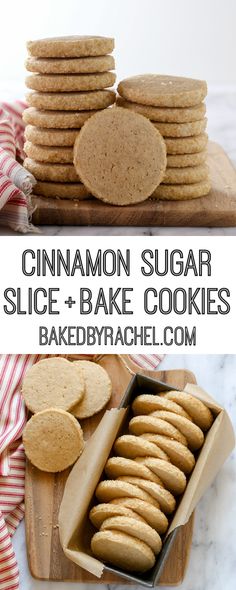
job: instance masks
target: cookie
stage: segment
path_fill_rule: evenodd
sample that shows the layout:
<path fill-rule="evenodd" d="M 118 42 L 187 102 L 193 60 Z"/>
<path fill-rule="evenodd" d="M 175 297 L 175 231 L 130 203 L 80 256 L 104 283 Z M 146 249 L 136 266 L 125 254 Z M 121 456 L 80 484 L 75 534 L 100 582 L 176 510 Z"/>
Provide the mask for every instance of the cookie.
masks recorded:
<path fill-rule="evenodd" d="M 185 392 L 174 391 L 170 391 L 164 396 L 173 401 L 174 401 L 183 407 L 189 414 L 192 418 L 196 425 L 204 431 L 207 431 L 211 427 L 213 420 L 213 416 L 209 408 L 200 400 L 189 394 Z"/>
<path fill-rule="evenodd" d="M 84 447 L 83 434 L 81 427 L 74 417 L 69 413 L 59 409 L 52 408 L 37 412 L 27 423 L 23 432 L 23 443 L 26 455 L 32 464 L 42 471 L 53 472 L 63 471 L 75 462 L 82 452 Z"/>
<path fill-rule="evenodd" d="M 27 41 L 27 48 L 28 52 L 31 56 L 38 57 L 60 58 L 75 57 L 98 56 L 107 54 L 112 52 L 114 48 L 114 38 L 95 36 L 63 36 L 61 37 L 54 37 Z"/>
<path fill-rule="evenodd" d="M 27 372 L 23 380 L 22 387 L 22 395 L 28 409 L 33 413 L 52 407 L 66 410 L 70 410 L 77 402 L 81 400 L 84 394 L 84 381 L 83 374 L 74 368 L 72 363 L 61 357 L 51 357 L 40 361 L 33 365 Z"/>
<path fill-rule="evenodd" d="M 187 480 L 185 474 L 177 467 L 171 463 L 159 459 L 147 457 L 141 457 L 134 459 L 139 465 L 146 466 L 157 475 L 161 478 L 167 490 L 171 491 L 174 495 L 178 495 L 183 493 L 186 487 Z"/>
<path fill-rule="evenodd" d="M 26 77 L 25 83 L 27 88 L 41 92 L 74 92 L 99 90 L 111 87 L 115 84 L 116 76 L 113 72 L 100 72 L 102 73 L 86 74 L 33 74 Z"/>
<path fill-rule="evenodd" d="M 198 166 L 205 163 L 207 159 L 207 150 L 203 149 L 203 150 L 194 154 L 171 154 L 167 155 L 167 168 L 179 168 L 193 166 Z"/>
<path fill-rule="evenodd" d="M 188 184 L 195 183 L 206 180 L 209 176 L 209 167 L 205 164 L 197 166 L 191 166 L 183 168 L 167 168 L 164 177 L 162 181 L 163 184 Z"/>
<path fill-rule="evenodd" d="M 162 546 L 162 542 L 159 534 L 151 527 L 147 523 L 138 521 L 132 517 L 126 516 L 116 516 L 107 519 L 102 523 L 100 531 L 107 530 L 113 530 L 122 532 L 126 533 L 132 537 L 139 539 L 146 543 L 150 547 L 156 556 L 161 550 Z"/>
<path fill-rule="evenodd" d="M 132 405 L 132 410 L 135 415 L 144 414 L 148 414 L 156 410 L 164 410 L 173 412 L 186 417 L 187 418 L 191 419 L 182 407 L 174 402 L 166 398 L 159 395 L 143 394 L 137 396 L 134 401 Z"/>
<path fill-rule="evenodd" d="M 163 485 L 161 479 L 150 470 L 145 465 L 137 463 L 136 461 L 122 457 L 111 457 L 107 462 L 105 468 L 105 473 L 109 479 L 114 479 L 120 476 L 124 475 L 128 475 L 135 476 L 153 481 L 159 485 Z"/>
<path fill-rule="evenodd" d="M 157 506 L 156 502 L 157 498 L 155 498 L 147 492 L 136 485 L 132 485 L 126 481 L 120 481 L 118 479 L 112 480 L 101 481 L 98 485 L 96 489 L 95 494 L 99 502 L 109 502 L 115 498 L 129 497 L 138 498 L 147 502 L 155 506 Z"/>
<path fill-rule="evenodd" d="M 33 125 L 39 128 L 53 129 L 54 132 L 57 129 L 66 129 L 67 132 L 69 128 L 70 129 L 80 129 L 86 120 L 91 116 L 97 112 L 96 110 L 82 111 L 67 111 L 69 112 L 54 110 L 56 111 L 44 110 L 39 110 L 33 107 L 30 107 L 25 109 L 22 116 L 24 122 L 28 125 Z"/>
<path fill-rule="evenodd" d="M 124 506 L 129 509 L 130 509 L 140 516 L 142 516 L 149 525 L 161 534 L 165 533 L 168 527 L 168 520 L 165 514 L 158 508 L 154 506 L 149 503 L 136 498 L 131 498 L 126 497 L 122 498 L 116 498 L 109 504 L 119 506 Z"/>
<path fill-rule="evenodd" d="M 164 420 L 159 419 L 154 416 L 148 415 L 140 415 L 131 419 L 129 423 L 129 432 L 137 436 L 146 432 L 154 433 L 163 435 L 171 438 L 180 442 L 187 447 L 187 441 L 185 437 L 179 430 Z M 172 426 L 171 428 L 168 427 Z"/>
<path fill-rule="evenodd" d="M 25 129 L 25 139 L 35 144 L 46 146 L 65 146 L 72 147 L 79 132 L 77 129 L 66 129 L 62 130 L 58 129 L 46 129 L 38 127 L 31 125 L 27 125 Z"/>
<path fill-rule="evenodd" d="M 43 74 L 76 74 L 91 73 L 106 72 L 115 68 L 115 61 L 113 55 L 103 55 L 101 56 L 93 57 L 67 58 L 60 59 L 54 58 L 41 58 L 29 57 L 26 59 L 25 66 L 28 71 Z"/>
<path fill-rule="evenodd" d="M 142 541 L 124 533 L 115 531 L 106 531 L 108 530 L 95 533 L 91 541 L 91 548 L 93 553 L 98 559 L 127 571 L 136 572 L 144 572 L 152 568 L 155 563 L 155 556 L 151 549 Z"/>
<path fill-rule="evenodd" d="M 124 108 L 130 109 L 148 118 L 153 121 L 156 121 L 166 123 L 183 123 L 197 121 L 201 120 L 204 116 L 206 112 L 206 106 L 203 102 L 193 107 L 181 108 L 156 107 L 154 106 L 140 104 L 128 101 L 123 98 L 118 96 L 115 102 L 120 106 Z"/>
<path fill-rule="evenodd" d="M 90 361 L 75 361 L 73 364 L 83 375 L 85 386 L 85 392 L 83 398 L 80 403 L 73 407 L 72 413 L 78 418 L 82 419 L 90 417 L 102 410 L 111 398 L 112 390 L 112 384 L 109 375 L 102 366 Z"/>
<path fill-rule="evenodd" d="M 140 437 L 135 436 L 131 435 L 122 435 L 116 440 L 114 445 L 114 449 L 117 455 L 132 459 L 136 458 L 138 456 L 145 456 L 156 457 L 162 459 L 169 460 L 167 453 L 160 448 L 158 448 L 156 444 L 151 444 L 148 440 L 144 440 Z"/>
<path fill-rule="evenodd" d="M 160 107 L 189 107 L 197 105 L 207 96 L 207 86 L 206 81 L 196 80 L 189 78 L 151 74 L 146 74 L 128 78 L 120 82 L 118 86 L 118 93 L 127 100 L 145 105 L 150 105 Z"/>
<path fill-rule="evenodd" d="M 190 450 L 185 446 L 178 442 L 170 439 L 170 438 L 161 435 L 146 433 L 141 435 L 141 438 L 156 445 L 167 453 L 171 462 L 186 474 L 189 474 L 192 470 L 195 464 L 195 460 L 194 456 Z"/>
<path fill-rule="evenodd" d="M 121 476 L 115 481 L 123 483 L 127 483 L 133 487 L 137 487 L 154 498 L 159 504 L 161 509 L 165 514 L 169 514 L 173 512 L 176 506 L 176 502 L 174 496 L 167 490 L 162 486 L 151 481 L 132 476 Z"/>
<path fill-rule="evenodd" d="M 38 195 L 42 197 L 54 198 L 65 199 L 84 200 L 92 198 L 85 186 L 81 183 L 67 183 L 63 184 L 62 182 L 50 182 L 38 181 L 36 185 L 33 188 L 33 194 Z"/>
<path fill-rule="evenodd" d="M 110 90 L 95 90 L 88 92 L 37 92 L 35 91 L 27 93 L 26 98 L 28 105 L 39 109 L 56 111 L 60 110 L 65 111 L 76 111 L 104 109 L 115 102 L 115 93 Z"/>
<path fill-rule="evenodd" d="M 73 148 L 69 147 L 45 146 L 34 144 L 30 141 L 26 141 L 24 145 L 24 150 L 27 156 L 35 160 L 40 162 L 57 163 L 73 163 Z"/>
<path fill-rule="evenodd" d="M 155 417 L 165 420 L 170 423 L 174 426 L 183 434 L 187 441 L 189 448 L 193 451 L 198 450 L 203 445 L 204 441 L 204 436 L 202 430 L 195 424 L 182 416 L 180 416 L 171 412 L 161 411 L 157 411 L 152 414 Z"/>
<path fill-rule="evenodd" d="M 80 180 L 76 171 L 73 164 L 52 164 L 43 162 L 39 162 L 27 157 L 24 161 L 23 166 L 30 172 L 31 172 L 36 179 L 42 181 L 49 181 L 65 183 L 78 183 Z"/>
<path fill-rule="evenodd" d="M 173 123 L 153 122 L 153 124 L 160 132 L 163 137 L 172 137 L 170 138 L 178 137 L 176 138 L 194 136 L 204 132 L 206 128 L 207 123 L 207 119 L 206 117 L 198 121 L 183 123 Z"/>
<path fill-rule="evenodd" d="M 162 184 L 153 192 L 152 197 L 157 199 L 164 200 L 184 200 L 193 199 L 205 196 L 210 192 L 211 186 L 210 180 L 206 179 L 197 183 L 176 185 L 166 184 Z"/>
<path fill-rule="evenodd" d="M 108 503 L 98 504 L 91 509 L 89 513 L 89 517 L 92 523 L 95 528 L 100 529 L 101 525 L 105 520 L 115 516 L 126 516 L 137 519 L 138 521 L 145 522 L 144 518 L 137 513 L 121 504 L 119 505 L 113 504 L 110 502 Z"/>
<path fill-rule="evenodd" d="M 103 201 L 116 205 L 126 205 L 144 201 L 161 181 L 164 175 L 166 164 L 166 151 L 164 141 L 160 134 L 147 119 L 131 111 L 117 107 L 111 109 L 107 109 L 95 115 L 86 122 L 75 142 L 74 151 L 74 165 L 84 184 L 92 194 Z"/>
<path fill-rule="evenodd" d="M 179 138 L 165 138 L 165 142 L 167 151 L 167 154 L 178 154 L 176 155 L 185 154 L 194 154 L 200 152 L 205 149 L 208 141 L 208 137 L 205 132 L 195 136 L 191 137 Z"/>

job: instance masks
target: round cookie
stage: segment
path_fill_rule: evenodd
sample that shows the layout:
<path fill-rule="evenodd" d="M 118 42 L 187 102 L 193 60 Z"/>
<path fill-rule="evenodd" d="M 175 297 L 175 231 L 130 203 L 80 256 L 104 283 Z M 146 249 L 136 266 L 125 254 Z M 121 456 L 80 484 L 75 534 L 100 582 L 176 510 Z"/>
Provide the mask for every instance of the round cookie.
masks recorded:
<path fill-rule="evenodd" d="M 23 441 L 25 452 L 28 458 L 34 466 L 43 471 L 52 472 L 57 472 L 62 471 L 67 468 L 75 462 L 82 452 L 84 447 L 83 434 L 81 427 L 74 417 L 69 413 L 59 409 L 51 408 L 39 412 L 33 416 L 27 423 L 23 432 Z"/>
<path fill-rule="evenodd" d="M 153 121 L 161 122 L 166 123 L 185 123 L 189 122 L 198 121 L 205 117 L 204 116 L 206 112 L 206 106 L 203 102 L 193 107 L 181 108 L 158 107 L 131 102 L 119 96 L 117 96 L 116 103 L 120 106 L 132 110 L 139 113 Z"/>
<path fill-rule="evenodd" d="M 207 159 L 207 150 L 203 149 L 203 150 L 194 154 L 171 154 L 167 155 L 167 168 L 178 168 L 194 166 L 198 166 L 205 163 Z"/>
<path fill-rule="evenodd" d="M 159 419 L 154 416 L 148 415 L 140 415 L 131 419 L 129 423 L 129 430 L 131 434 L 139 436 L 141 434 L 146 433 L 144 432 L 159 434 L 169 437 L 174 440 L 176 440 L 186 446 L 187 446 L 187 441 L 184 435 L 174 426 L 165 420 Z"/>
<path fill-rule="evenodd" d="M 38 127 L 31 125 L 27 125 L 25 129 L 25 139 L 35 144 L 45 146 L 67 146 L 72 147 L 79 132 L 77 129 L 66 129 L 62 130 L 58 129 L 47 129 Z"/>
<path fill-rule="evenodd" d="M 201 120 L 193 122 L 183 123 L 173 123 L 153 122 L 153 124 L 160 132 L 163 137 L 188 137 L 198 135 L 204 132 L 206 128 L 207 123 L 207 119 L 206 117 Z"/>
<path fill-rule="evenodd" d="M 22 387 L 22 395 L 26 405 L 29 410 L 34 413 L 53 407 L 65 410 L 70 410 L 77 402 L 81 400 L 84 394 L 84 381 L 83 374 L 74 368 L 72 363 L 61 357 L 53 357 L 41 360 L 32 366 L 27 372 L 23 380 Z"/>
<path fill-rule="evenodd" d="M 131 435 L 123 435 L 116 439 L 114 446 L 114 449 L 117 455 L 122 456 L 126 458 L 134 459 L 138 456 L 147 456 L 160 458 L 168 461 L 169 459 L 167 453 L 160 448 L 158 448 L 156 444 L 151 444 L 148 440 L 144 440 L 140 437 L 135 436 Z"/>
<path fill-rule="evenodd" d="M 99 504 L 95 506 L 90 510 L 89 517 L 92 523 L 95 528 L 99 529 L 104 521 L 105 520 L 115 516 L 128 516 L 132 518 L 136 518 L 138 521 L 145 522 L 144 518 L 137 513 L 121 504 L 119 505 L 113 504 L 110 502 L 108 503 Z"/>
<path fill-rule="evenodd" d="M 115 93 L 110 90 L 95 90 L 88 92 L 37 92 L 35 91 L 27 93 L 26 98 L 28 105 L 39 109 L 56 111 L 60 110 L 65 111 L 76 111 L 104 109 L 115 102 Z"/>
<path fill-rule="evenodd" d="M 39 162 L 27 157 L 24 161 L 23 166 L 30 172 L 31 172 L 36 179 L 42 181 L 49 181 L 65 183 L 75 183 L 80 181 L 73 164 L 52 164 L 43 162 Z"/>
<path fill-rule="evenodd" d="M 116 107 L 112 109 L 107 109 L 95 115 L 86 122 L 75 142 L 74 151 L 74 165 L 84 184 L 92 194 L 103 201 L 116 205 L 126 205 L 144 201 L 161 181 L 164 175 L 166 164 L 166 152 L 164 140 L 159 133 L 147 119 L 131 111 Z"/>
<path fill-rule="evenodd" d="M 133 460 L 122 457 L 111 457 L 107 462 L 105 468 L 105 473 L 109 479 L 114 479 L 120 476 L 125 475 L 129 475 L 138 477 L 152 481 L 159 484 L 159 485 L 163 485 L 159 477 L 144 465 L 140 464 Z"/>
<path fill-rule="evenodd" d="M 140 457 L 135 459 L 135 460 L 139 465 L 146 466 L 162 479 L 165 487 L 174 494 L 178 495 L 183 493 L 186 487 L 186 483 L 187 483 L 185 474 L 177 467 L 171 463 L 159 459 L 147 457 Z"/>
<path fill-rule="evenodd" d="M 137 498 L 145 501 L 155 506 L 157 505 L 156 503 L 157 497 L 156 499 L 151 495 L 143 489 L 139 488 L 135 485 L 131 485 L 128 481 L 120 481 L 117 479 L 115 480 L 109 480 L 101 481 L 98 485 L 96 489 L 95 494 L 99 502 L 109 502 L 115 498 L 130 497 Z"/>
<path fill-rule="evenodd" d="M 123 506 L 133 511 L 144 518 L 147 523 L 158 532 L 161 534 L 165 533 L 168 527 L 168 520 L 165 514 L 158 508 L 153 506 L 146 502 L 136 498 L 131 498 L 126 497 L 122 498 L 117 498 L 111 501 L 110 505 Z"/>
<path fill-rule="evenodd" d="M 112 390 L 112 384 L 109 375 L 102 366 L 90 361 L 74 361 L 74 367 L 78 369 L 80 374 L 82 372 L 85 384 L 85 392 L 82 401 L 73 408 L 72 412 L 77 418 L 82 419 L 90 417 L 102 410 L 111 398 Z"/>
<path fill-rule="evenodd" d="M 47 146 L 43 146 L 35 144 L 27 140 L 24 145 L 24 151 L 28 157 L 40 162 L 57 163 L 61 164 L 65 163 L 73 163 L 73 148 L 69 147 Z"/>
<path fill-rule="evenodd" d="M 106 530 L 110 530 L 120 531 L 128 534 L 135 538 L 139 539 L 146 543 L 150 547 L 156 556 L 161 551 L 162 543 L 161 539 L 158 533 L 149 525 L 144 522 L 140 522 L 133 518 L 128 516 L 116 516 L 107 519 L 102 523 L 100 531 Z"/>
<path fill-rule="evenodd" d="M 62 182 L 50 182 L 38 181 L 36 185 L 33 188 L 33 194 L 42 196 L 43 197 L 54 198 L 67 199 L 84 200 L 92 198 L 85 186 L 81 183 L 67 183 L 63 184 Z"/>
<path fill-rule="evenodd" d="M 102 73 L 86 74 L 33 74 L 26 77 L 25 83 L 27 88 L 41 92 L 74 92 L 98 90 L 111 87 L 115 84 L 116 77 L 115 73 L 111 72 L 100 72 Z"/>
<path fill-rule="evenodd" d="M 203 165 L 181 168 L 167 168 L 162 183 L 165 184 L 190 184 L 195 183 L 206 180 L 209 176 L 209 167 L 205 164 L 201 164 Z"/>
<path fill-rule="evenodd" d="M 158 503 L 161 509 L 165 514 L 169 514 L 173 512 L 176 506 L 176 502 L 174 496 L 167 490 L 162 486 L 153 482 L 144 479 L 131 476 L 121 476 L 115 481 L 119 481 L 123 483 L 127 483 L 135 487 L 137 487 L 146 493 L 150 494 Z"/>
<path fill-rule="evenodd" d="M 189 107 L 197 105 L 207 96 L 207 86 L 206 81 L 196 80 L 189 78 L 151 74 L 146 74 L 128 78 L 120 82 L 118 86 L 118 93 L 126 99 L 132 102 L 161 107 Z"/>
<path fill-rule="evenodd" d="M 194 451 L 199 449 L 203 445 L 204 441 L 204 436 L 202 430 L 195 424 L 182 416 L 180 416 L 171 412 L 161 411 L 157 411 L 152 414 L 153 416 L 167 421 L 177 428 L 185 437 L 189 446 L 190 450 Z"/>
<path fill-rule="evenodd" d="M 178 154 L 176 155 L 185 154 L 194 154 L 200 152 L 205 149 L 208 141 L 208 136 L 205 132 L 195 136 L 191 137 L 179 138 L 165 138 L 165 142 L 167 151 L 167 154 Z"/>
<path fill-rule="evenodd" d="M 92 537 L 91 544 L 91 548 L 93 553 L 97 558 L 116 566 L 124 570 L 135 572 L 144 572 L 152 568 L 155 563 L 155 556 L 151 549 L 142 541 L 124 533 L 113 531 L 99 531 Z"/>
<path fill-rule="evenodd" d="M 25 66 L 28 71 L 43 74 L 76 74 L 106 72 L 115 68 L 115 61 L 113 55 L 104 55 L 100 56 L 94 57 L 66 58 L 62 59 L 52 58 L 41 58 L 29 57 L 26 59 Z"/>
<path fill-rule="evenodd" d="M 54 37 L 35 40 L 29 40 L 27 43 L 27 50 L 30 55 L 36 57 L 45 57 L 56 58 L 96 56 L 104 55 L 113 51 L 114 47 L 114 40 L 113 38 L 98 36 L 63 36 L 61 37 Z"/>
<path fill-rule="evenodd" d="M 171 462 L 182 471 L 186 474 L 189 474 L 192 470 L 195 464 L 195 460 L 194 456 L 190 450 L 182 444 L 167 437 L 160 435 L 148 433 L 140 435 L 144 440 L 152 443 L 157 445 L 167 453 L 169 457 Z"/>
<path fill-rule="evenodd" d="M 173 401 L 174 401 L 183 407 L 191 416 L 196 425 L 204 431 L 207 431 L 211 427 L 213 420 L 213 416 L 209 408 L 200 400 L 189 394 L 185 392 L 174 391 L 170 391 L 164 396 Z"/>
<path fill-rule="evenodd" d="M 163 184 L 158 187 L 157 188 L 152 195 L 152 198 L 163 200 L 184 200 L 193 199 L 205 196 L 210 192 L 211 186 L 210 180 L 206 179 L 197 183 L 176 185 L 167 185 Z"/>
<path fill-rule="evenodd" d="M 51 129 L 55 132 L 58 129 L 66 129 L 66 131 L 69 129 L 80 129 L 86 120 L 98 111 L 94 110 L 84 111 L 62 111 L 54 110 L 56 111 L 46 110 L 39 110 L 33 107 L 30 107 L 25 109 L 22 116 L 24 122 L 28 125 L 33 125 L 38 128 L 42 128 Z"/>
<path fill-rule="evenodd" d="M 146 394 L 142 394 L 137 396 L 134 401 L 132 405 L 132 410 L 135 415 L 139 415 L 148 414 L 157 410 L 164 410 L 173 412 L 183 416 L 191 420 L 191 418 L 183 408 L 179 405 L 166 398 L 161 396 L 161 394 L 157 395 Z"/>

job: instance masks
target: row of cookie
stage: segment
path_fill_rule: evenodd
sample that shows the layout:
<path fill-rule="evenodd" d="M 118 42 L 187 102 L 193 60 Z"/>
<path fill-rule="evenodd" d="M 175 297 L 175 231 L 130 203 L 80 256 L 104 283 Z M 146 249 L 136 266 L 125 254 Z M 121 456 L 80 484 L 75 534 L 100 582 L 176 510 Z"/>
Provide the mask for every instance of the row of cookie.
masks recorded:
<path fill-rule="evenodd" d="M 151 75 L 143 75 L 126 79 L 119 83 L 117 103 L 124 108 L 134 111 L 148 118 L 159 131 L 165 140 L 167 155 L 167 168 L 162 182 L 153 193 L 152 198 L 171 199 L 182 199 L 195 198 L 206 194 L 210 191 L 209 172 L 206 162 L 207 156 L 207 145 L 208 137 L 205 131 L 207 123 L 206 115 L 206 107 L 203 101 L 207 93 L 207 84 L 203 81 L 193 81 L 169 76 Z"/>
<path fill-rule="evenodd" d="M 76 361 L 72 363 L 61 357 L 54 357 L 39 361 L 27 371 L 22 384 L 22 395 L 28 409 L 33 413 L 24 430 L 23 437 L 24 448 L 28 459 L 38 468 L 44 471 L 53 472 L 62 471 L 74 463 L 82 452 L 84 447 L 83 432 L 77 418 L 84 419 L 92 416 L 102 410 L 110 399 L 112 390 L 110 378 L 105 370 L 94 362 L 86 361 Z"/>
<path fill-rule="evenodd" d="M 160 552 L 162 545 L 162 536 L 168 529 L 168 515 L 172 515 L 176 507 L 176 497 L 183 493 L 186 487 L 188 474 L 193 470 L 195 463 L 194 451 L 198 450 L 204 442 L 203 430 L 207 431 L 211 426 L 213 418 L 209 409 L 199 400 L 184 392 L 172 392 L 156 395 L 140 394 L 133 402 L 132 409 L 135 416 L 129 422 L 129 434 L 124 434 L 117 439 L 114 445 L 115 456 L 109 458 L 104 470 L 108 479 L 100 482 L 96 490 L 96 497 L 101 503 L 91 509 L 90 520 L 99 531 L 92 536 L 91 546 L 93 553 L 100 559 L 129 571 L 145 571 L 153 567 L 156 555 Z"/>
<path fill-rule="evenodd" d="M 26 78 L 26 86 L 35 92 L 27 93 L 27 101 L 30 106 L 24 113 L 26 143 L 24 148 L 27 156 L 25 163 L 26 168 L 31 171 L 39 182 L 35 188 L 34 193 L 49 197 L 85 199 L 89 197 L 89 192 L 79 179 L 73 166 L 73 147 L 75 139 L 82 125 L 92 114 L 112 104 L 115 100 L 115 93 L 107 89 L 115 83 L 116 76 L 114 72 L 115 62 L 113 56 L 108 54 L 113 51 L 115 41 L 111 38 L 91 37 L 66 38 L 32 41 L 28 42 L 27 47 L 30 55 L 26 61 L 26 69 L 33 73 Z"/>

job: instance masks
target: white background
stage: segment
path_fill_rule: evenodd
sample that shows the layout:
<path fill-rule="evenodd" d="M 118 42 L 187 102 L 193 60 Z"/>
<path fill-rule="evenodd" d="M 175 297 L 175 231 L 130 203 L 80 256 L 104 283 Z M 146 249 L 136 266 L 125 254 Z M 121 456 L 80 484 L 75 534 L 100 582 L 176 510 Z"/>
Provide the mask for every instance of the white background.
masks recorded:
<path fill-rule="evenodd" d="M 89 243 L 87 237 L 71 237 L 69 246 L 72 253 L 79 247 L 83 258 L 85 249 L 89 248 L 94 259 L 99 247 L 103 250 L 112 248 L 124 251 L 129 247 L 131 251 L 131 277 L 127 277 L 124 272 L 118 277 L 94 277 L 82 278 L 79 272 L 69 278 L 63 274 L 60 278 L 49 275 L 45 277 L 25 277 L 21 271 L 21 259 L 23 249 L 45 248 L 50 254 L 50 248 L 60 248 L 64 253 L 68 245 L 68 239 L 64 237 L 47 237 L 42 241 L 42 237 L 33 237 L 19 241 L 17 237 L 1 237 L 0 266 L 1 285 L 0 292 L 0 353 L 60 353 L 169 353 L 235 353 L 236 299 L 236 289 L 235 276 L 232 269 L 232 253 L 235 249 L 235 238 L 203 237 L 199 245 L 199 238 L 191 237 L 191 245 L 188 237 L 168 237 L 168 243 L 165 237 L 147 237 L 140 245 L 140 237 L 123 236 L 122 240 L 118 237 L 100 237 L 98 242 L 97 237 L 90 237 Z M 39 347 L 38 336 L 38 329 L 41 325 L 49 327 L 54 326 L 113 326 L 115 331 L 118 326 L 137 325 L 157 326 L 157 336 L 162 337 L 162 331 L 165 326 L 197 326 L 197 343 L 196 347 L 164 346 L 151 346 L 141 347 L 140 342 L 137 347 L 117 345 L 87 347 L 65 346 L 57 347 L 54 343 L 50 346 Z M 143 308 L 143 292 L 148 287 L 154 287 L 158 291 L 165 286 L 173 290 L 180 287 L 195 289 L 199 287 L 229 288 L 231 292 L 231 312 L 227 315 L 190 315 L 163 314 L 151 315 L 145 314 Z M 166 247 L 170 250 L 181 249 L 186 255 L 191 247 L 196 255 L 200 248 L 212 251 L 212 275 L 208 278 L 205 271 L 202 277 L 195 277 L 191 271 L 185 278 L 169 275 L 162 277 L 157 276 L 145 277 L 140 272 L 142 250 L 159 248 L 162 253 Z M 3 313 L 3 292 L 6 287 L 22 287 L 22 293 L 26 295 L 29 287 L 59 287 L 61 292 L 58 296 L 60 315 L 7 315 Z M 103 287 L 107 296 L 109 287 L 131 287 L 135 290 L 132 296 L 134 315 L 116 315 L 106 316 L 102 313 L 79 316 L 79 287 L 89 287 L 95 295 L 99 288 Z M 70 309 L 63 303 L 70 296 L 78 302 Z M 23 295 L 23 304 L 26 309 L 26 297 Z M 8 253 L 7 259 L 4 252 Z"/>
<path fill-rule="evenodd" d="M 0 68 L 0 91 L 6 93 L 7 89 L 15 88 L 24 95 L 24 62 L 26 54 L 25 44 L 26 40 L 46 36 L 74 34 L 101 34 L 115 37 L 116 45 L 115 57 L 118 80 L 136 73 L 153 72 L 168 74 L 184 75 L 208 79 L 209 84 L 219 83 L 234 84 L 236 80 L 235 58 L 236 46 L 235 24 L 236 20 L 236 0 L 62 0 L 7 0 L 1 5 Z"/>

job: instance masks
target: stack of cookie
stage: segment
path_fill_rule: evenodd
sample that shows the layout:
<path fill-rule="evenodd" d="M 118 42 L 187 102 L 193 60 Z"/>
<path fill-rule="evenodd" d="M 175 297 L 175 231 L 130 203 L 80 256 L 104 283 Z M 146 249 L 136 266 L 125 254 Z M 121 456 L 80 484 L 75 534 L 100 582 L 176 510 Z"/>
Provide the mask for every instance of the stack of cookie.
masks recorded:
<path fill-rule="evenodd" d="M 89 192 L 80 181 L 73 165 L 73 146 L 80 129 L 85 121 L 94 113 L 109 106 L 115 102 L 115 93 L 109 89 L 114 84 L 116 77 L 112 71 L 115 67 L 114 58 L 110 54 L 115 46 L 113 38 L 97 37 L 73 37 L 43 39 L 36 41 L 29 41 L 27 45 L 29 56 L 26 62 L 26 69 L 33 73 L 26 77 L 26 86 L 33 91 L 27 94 L 27 100 L 29 107 L 25 111 L 23 117 L 26 126 L 25 135 L 26 141 L 24 150 L 27 156 L 23 165 L 35 176 L 38 182 L 33 193 L 43 196 L 50 197 L 80 199 L 88 198 Z"/>
<path fill-rule="evenodd" d="M 167 166 L 166 173 L 162 182 L 153 193 L 152 197 L 165 200 L 184 200 L 204 196 L 210 192 L 209 170 L 206 162 L 207 158 L 207 144 L 208 138 L 205 131 L 207 120 L 205 116 L 206 108 L 203 101 L 207 94 L 207 86 L 205 81 L 195 80 L 187 78 L 157 75 L 142 75 L 126 79 L 119 83 L 118 88 L 119 96 L 116 101 L 118 105 L 137 112 L 150 119 L 162 135 L 166 143 L 167 155 Z"/>
<path fill-rule="evenodd" d="M 82 452 L 84 447 L 83 431 L 78 419 L 88 418 L 101 411 L 108 402 L 111 396 L 112 388 L 110 379 L 106 371 L 100 366 L 93 362 L 87 361 L 80 361 L 70 362 L 62 357 L 53 357 L 40 361 L 31 367 L 24 378 L 22 386 L 22 395 L 27 407 L 33 415 L 27 423 L 23 433 L 23 441 L 26 454 L 29 460 L 39 469 L 49 472 L 59 472 L 73 464 Z"/>
<path fill-rule="evenodd" d="M 99 531 L 92 536 L 91 547 L 96 557 L 107 563 L 128 571 L 143 572 L 154 567 L 156 556 L 162 549 L 162 536 L 166 533 L 169 521 L 176 507 L 176 498 L 183 494 L 187 484 L 187 478 L 195 466 L 195 454 L 204 444 L 204 434 L 211 426 L 213 419 L 211 411 L 199 400 L 184 392 L 170 391 L 156 395 L 143 394 L 135 398 L 132 407 L 134 416 L 129 423 L 129 434 L 122 435 L 115 441 L 114 448 L 115 455 L 108 459 L 104 470 L 108 479 L 101 481 L 98 485 L 95 493 L 99 503 L 90 510 L 90 520 Z"/>

